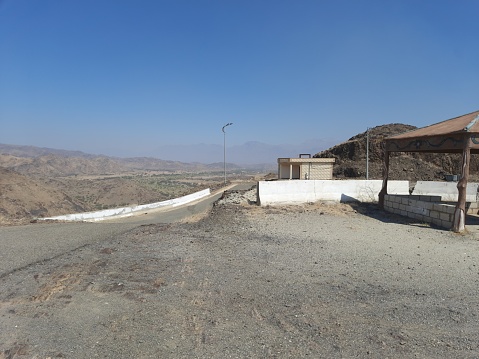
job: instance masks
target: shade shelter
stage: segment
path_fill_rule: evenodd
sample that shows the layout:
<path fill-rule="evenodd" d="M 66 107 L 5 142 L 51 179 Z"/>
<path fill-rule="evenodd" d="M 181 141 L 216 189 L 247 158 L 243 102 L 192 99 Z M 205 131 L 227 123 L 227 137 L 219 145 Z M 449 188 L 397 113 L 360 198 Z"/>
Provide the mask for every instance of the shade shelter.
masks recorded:
<path fill-rule="evenodd" d="M 445 153 L 462 153 L 462 171 L 457 185 L 458 191 L 458 200 L 454 214 L 453 229 L 456 233 L 465 230 L 466 200 L 466 191 L 469 174 L 470 155 L 479 153 L 479 111 L 477 111 L 418 129 L 394 136 L 386 138 L 383 143 L 385 152 L 383 170 L 383 185 L 379 195 L 379 205 L 384 208 L 384 197 L 387 193 L 387 185 L 389 173 L 389 157 L 392 152 L 422 152 Z"/>

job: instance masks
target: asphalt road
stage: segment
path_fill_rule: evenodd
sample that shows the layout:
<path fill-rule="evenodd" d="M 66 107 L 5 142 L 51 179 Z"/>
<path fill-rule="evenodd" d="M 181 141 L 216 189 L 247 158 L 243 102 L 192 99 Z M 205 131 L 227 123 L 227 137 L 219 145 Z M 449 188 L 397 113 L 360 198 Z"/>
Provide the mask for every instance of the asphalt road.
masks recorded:
<path fill-rule="evenodd" d="M 202 213 L 212 207 L 213 203 L 222 196 L 223 191 L 221 190 L 203 199 L 169 210 L 154 211 L 142 215 L 109 221 L 105 221 L 97 223 L 39 223 L 22 226 L 10 227 L 0 227 L 0 278 L 10 274 L 33 263 L 43 262 L 87 245 L 114 237 L 142 225 L 153 224 L 171 223 L 180 221 L 190 216 Z M 239 190 L 251 188 L 252 183 L 240 183 L 226 189 Z"/>

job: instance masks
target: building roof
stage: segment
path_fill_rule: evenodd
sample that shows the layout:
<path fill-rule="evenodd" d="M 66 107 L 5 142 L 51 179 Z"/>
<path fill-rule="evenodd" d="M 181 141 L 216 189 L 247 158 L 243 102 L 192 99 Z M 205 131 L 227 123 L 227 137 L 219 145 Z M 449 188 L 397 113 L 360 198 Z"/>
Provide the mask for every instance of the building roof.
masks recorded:
<path fill-rule="evenodd" d="M 428 126 L 386 138 L 386 140 L 392 140 L 407 139 L 440 136 L 464 133 L 474 133 L 479 134 L 479 110 L 471 113 L 450 119 Z"/>
<path fill-rule="evenodd" d="M 278 158 L 278 163 L 333 163 L 335 162 L 335 158 Z"/>

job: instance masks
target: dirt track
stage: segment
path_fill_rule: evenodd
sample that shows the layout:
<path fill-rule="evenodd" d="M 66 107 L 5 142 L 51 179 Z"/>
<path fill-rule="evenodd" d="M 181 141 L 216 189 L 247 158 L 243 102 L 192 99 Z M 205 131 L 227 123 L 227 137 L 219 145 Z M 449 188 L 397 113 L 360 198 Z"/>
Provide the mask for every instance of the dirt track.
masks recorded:
<path fill-rule="evenodd" d="M 293 207 L 283 209 L 217 205 L 211 216 L 197 223 L 144 226 L 105 242 L 90 245 L 44 263 L 39 263 L 4 277 L 0 282 L 0 358 L 300 358 L 479 358 L 479 241 L 471 235 L 463 236 L 407 222 L 397 222 L 397 217 L 385 215 L 369 207 L 361 207 L 362 215 L 345 205 Z"/>

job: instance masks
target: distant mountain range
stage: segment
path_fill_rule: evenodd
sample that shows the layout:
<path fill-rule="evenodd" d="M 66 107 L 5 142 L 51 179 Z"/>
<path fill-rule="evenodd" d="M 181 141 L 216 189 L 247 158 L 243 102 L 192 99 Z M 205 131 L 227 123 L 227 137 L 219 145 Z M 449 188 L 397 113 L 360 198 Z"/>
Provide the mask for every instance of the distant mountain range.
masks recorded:
<path fill-rule="evenodd" d="M 285 144 L 273 145 L 255 141 L 247 142 L 241 145 L 228 147 L 226 149 L 226 158 L 227 162 L 236 164 L 240 166 L 248 165 L 248 167 L 252 165 L 262 164 L 275 165 L 279 157 L 296 157 L 300 154 L 309 154 L 313 155 L 338 143 L 338 140 L 326 139 L 319 139 L 317 140 L 312 140 L 299 144 Z M 223 162 L 224 149 L 222 145 L 202 144 L 197 144 L 193 145 L 166 145 L 157 147 L 152 155 L 154 157 L 185 162 L 193 162 L 206 163 Z"/>
<path fill-rule="evenodd" d="M 140 163 L 145 167 L 169 169 L 184 169 L 193 167 L 204 168 L 222 168 L 224 159 L 224 149 L 222 145 L 201 144 L 189 145 L 170 145 L 160 146 L 147 157 L 121 158 L 92 154 L 83 152 L 30 146 L 0 144 L 0 154 L 12 156 L 19 158 L 36 158 L 48 156 L 56 156 L 66 158 L 72 158 L 94 160 L 106 168 L 111 165 L 107 160 L 114 160 L 115 164 L 120 162 L 130 168 L 135 167 Z M 333 140 L 325 139 L 321 140 L 312 140 L 296 145 L 289 144 L 273 145 L 253 141 L 237 146 L 226 147 L 226 161 L 229 168 L 274 169 L 279 157 L 297 157 L 300 153 L 313 155 L 335 144 Z M 7 159 L 4 157 L 2 162 L 4 166 Z M 51 159 L 36 160 L 50 162 Z M 16 163 L 14 167 L 20 165 Z"/>
<path fill-rule="evenodd" d="M 213 171 L 218 171 L 223 169 L 223 163 L 218 164 L 185 163 L 177 161 L 168 161 L 155 158 L 140 157 L 130 158 L 120 158 L 88 154 L 83 152 L 34 147 L 35 146 L 24 146 L 0 144 L 0 167 L 9 169 L 25 175 L 47 177 L 67 176 L 78 175 L 97 175 L 126 173 L 132 171 L 183 171 L 190 172 Z M 238 167 L 232 164 L 228 164 L 228 170 L 238 169 Z"/>
<path fill-rule="evenodd" d="M 21 145 L 1 144 L 0 142 L 0 154 L 9 155 L 19 157 L 36 157 L 50 155 L 57 155 L 63 157 L 72 157 L 89 158 L 98 157 L 97 155 L 89 154 L 79 151 L 73 151 L 41 147 Z"/>

